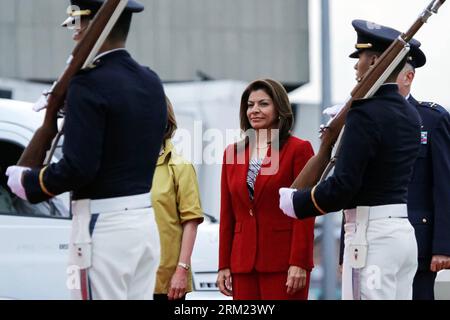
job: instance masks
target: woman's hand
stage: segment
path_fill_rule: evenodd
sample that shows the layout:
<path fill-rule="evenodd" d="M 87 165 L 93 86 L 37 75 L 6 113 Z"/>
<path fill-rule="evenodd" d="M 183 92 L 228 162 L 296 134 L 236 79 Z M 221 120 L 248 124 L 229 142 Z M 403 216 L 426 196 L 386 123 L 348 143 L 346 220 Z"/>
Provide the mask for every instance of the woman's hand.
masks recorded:
<path fill-rule="evenodd" d="M 445 269 L 449 269 L 450 267 L 450 258 L 449 256 L 439 255 L 434 255 L 431 262 L 430 269 L 433 272 L 438 272 Z"/>
<path fill-rule="evenodd" d="M 288 271 L 288 275 L 286 284 L 287 288 L 287 294 L 292 295 L 306 286 L 306 282 L 307 274 L 305 270 L 299 267 L 295 266 L 290 266 L 289 270 Z"/>
<path fill-rule="evenodd" d="M 188 278 L 189 271 L 179 267 L 177 267 L 175 272 L 172 277 L 168 294 L 168 299 L 170 300 L 174 300 L 181 299 L 186 293 Z"/>
<path fill-rule="evenodd" d="M 230 269 L 226 268 L 228 269 L 223 269 L 218 272 L 217 283 L 218 286 L 221 293 L 227 296 L 232 296 L 232 278 Z"/>

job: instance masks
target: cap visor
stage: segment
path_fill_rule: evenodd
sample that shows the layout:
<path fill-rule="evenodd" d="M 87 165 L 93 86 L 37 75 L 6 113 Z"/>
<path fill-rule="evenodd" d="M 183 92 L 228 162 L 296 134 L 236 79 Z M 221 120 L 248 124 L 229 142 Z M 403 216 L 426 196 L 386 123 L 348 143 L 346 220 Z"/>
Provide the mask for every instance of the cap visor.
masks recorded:
<path fill-rule="evenodd" d="M 60 25 L 63 27 L 68 27 L 69 25 L 73 25 L 75 20 L 75 18 L 73 17 L 69 17 Z"/>
<path fill-rule="evenodd" d="M 360 51 L 358 50 L 356 50 L 356 51 L 350 54 L 349 57 L 352 58 L 359 58 Z"/>

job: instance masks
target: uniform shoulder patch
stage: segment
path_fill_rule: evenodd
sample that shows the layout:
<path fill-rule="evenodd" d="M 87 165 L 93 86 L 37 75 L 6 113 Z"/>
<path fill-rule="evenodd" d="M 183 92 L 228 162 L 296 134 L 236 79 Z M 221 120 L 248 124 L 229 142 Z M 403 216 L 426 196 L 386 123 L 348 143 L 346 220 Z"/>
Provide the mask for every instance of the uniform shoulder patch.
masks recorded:
<path fill-rule="evenodd" d="M 419 104 L 420 106 L 434 110 L 438 112 L 447 112 L 445 108 L 438 104 L 433 102 L 419 102 Z"/>

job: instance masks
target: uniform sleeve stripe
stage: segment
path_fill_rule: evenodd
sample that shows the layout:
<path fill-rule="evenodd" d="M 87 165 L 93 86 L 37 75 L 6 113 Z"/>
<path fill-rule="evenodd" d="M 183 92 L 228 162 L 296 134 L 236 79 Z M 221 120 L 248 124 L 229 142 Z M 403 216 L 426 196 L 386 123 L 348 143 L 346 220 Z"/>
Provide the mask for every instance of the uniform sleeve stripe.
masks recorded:
<path fill-rule="evenodd" d="M 318 211 L 323 215 L 327 214 L 326 213 L 323 209 L 321 209 L 317 202 L 315 198 L 315 194 L 316 186 L 314 186 L 311 191 L 311 198 L 314 205 L 317 211 Z"/>
<path fill-rule="evenodd" d="M 45 167 L 40 171 L 39 176 L 39 182 L 41 190 L 47 195 L 51 197 L 55 197 L 55 195 L 49 192 L 45 185 L 43 180 L 45 171 L 46 171 L 47 167 Z"/>

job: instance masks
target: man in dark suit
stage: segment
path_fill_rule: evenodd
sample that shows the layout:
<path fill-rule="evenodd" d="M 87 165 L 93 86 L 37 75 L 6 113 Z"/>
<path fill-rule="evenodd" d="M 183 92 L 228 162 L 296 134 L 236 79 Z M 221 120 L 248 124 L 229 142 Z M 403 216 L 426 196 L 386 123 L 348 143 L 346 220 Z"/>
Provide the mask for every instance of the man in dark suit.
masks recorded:
<path fill-rule="evenodd" d="M 410 58 L 397 79 L 400 92 L 418 111 L 422 120 L 420 153 L 414 167 L 414 173 L 408 191 L 408 213 L 409 219 L 414 228 L 418 246 L 418 270 L 415 276 L 413 286 L 413 300 L 434 300 L 434 285 L 437 272 L 441 270 L 450 268 L 450 135 L 450 115 L 445 109 L 436 103 L 428 102 L 419 102 L 411 94 L 411 86 L 415 77 L 415 70 L 423 66 L 427 60 L 418 45 L 412 45 Z"/>
<path fill-rule="evenodd" d="M 68 90 L 64 133 L 63 158 L 57 163 L 41 168 L 10 167 L 7 173 L 9 177 L 8 184 L 17 195 L 34 203 L 46 200 L 64 192 L 72 191 L 72 201 L 73 220 L 69 267 L 68 271 L 78 271 L 81 278 L 78 285 L 70 287 L 75 298 L 92 299 L 152 299 L 156 273 L 159 262 L 159 237 L 151 206 L 149 192 L 167 120 L 167 111 L 162 83 L 156 73 L 138 64 L 125 49 L 125 45 L 133 13 L 143 11 L 143 6 L 135 1 L 129 1 L 124 11 L 89 68 L 81 71 L 72 79 Z M 72 9 L 69 13 L 72 18 L 84 17 L 74 35 L 74 40 L 78 41 L 104 0 L 72 0 Z"/>
<path fill-rule="evenodd" d="M 348 114 L 339 157 L 333 175 L 313 188 L 301 190 L 280 189 L 280 206 L 287 215 L 301 219 L 346 209 L 345 244 L 342 291 L 344 299 L 374 299 L 378 300 L 411 299 L 413 278 L 417 269 L 417 247 L 413 228 L 408 220 L 407 205 L 407 191 L 414 163 L 419 153 L 420 127 L 420 118 L 416 110 L 399 94 L 396 79 L 406 62 L 404 58 L 372 98 L 355 101 Z M 358 80 L 376 63 L 383 51 L 389 47 L 391 29 L 364 20 L 354 20 L 353 25 L 358 35 L 356 50 L 351 56 L 359 59 L 355 67 Z"/>

